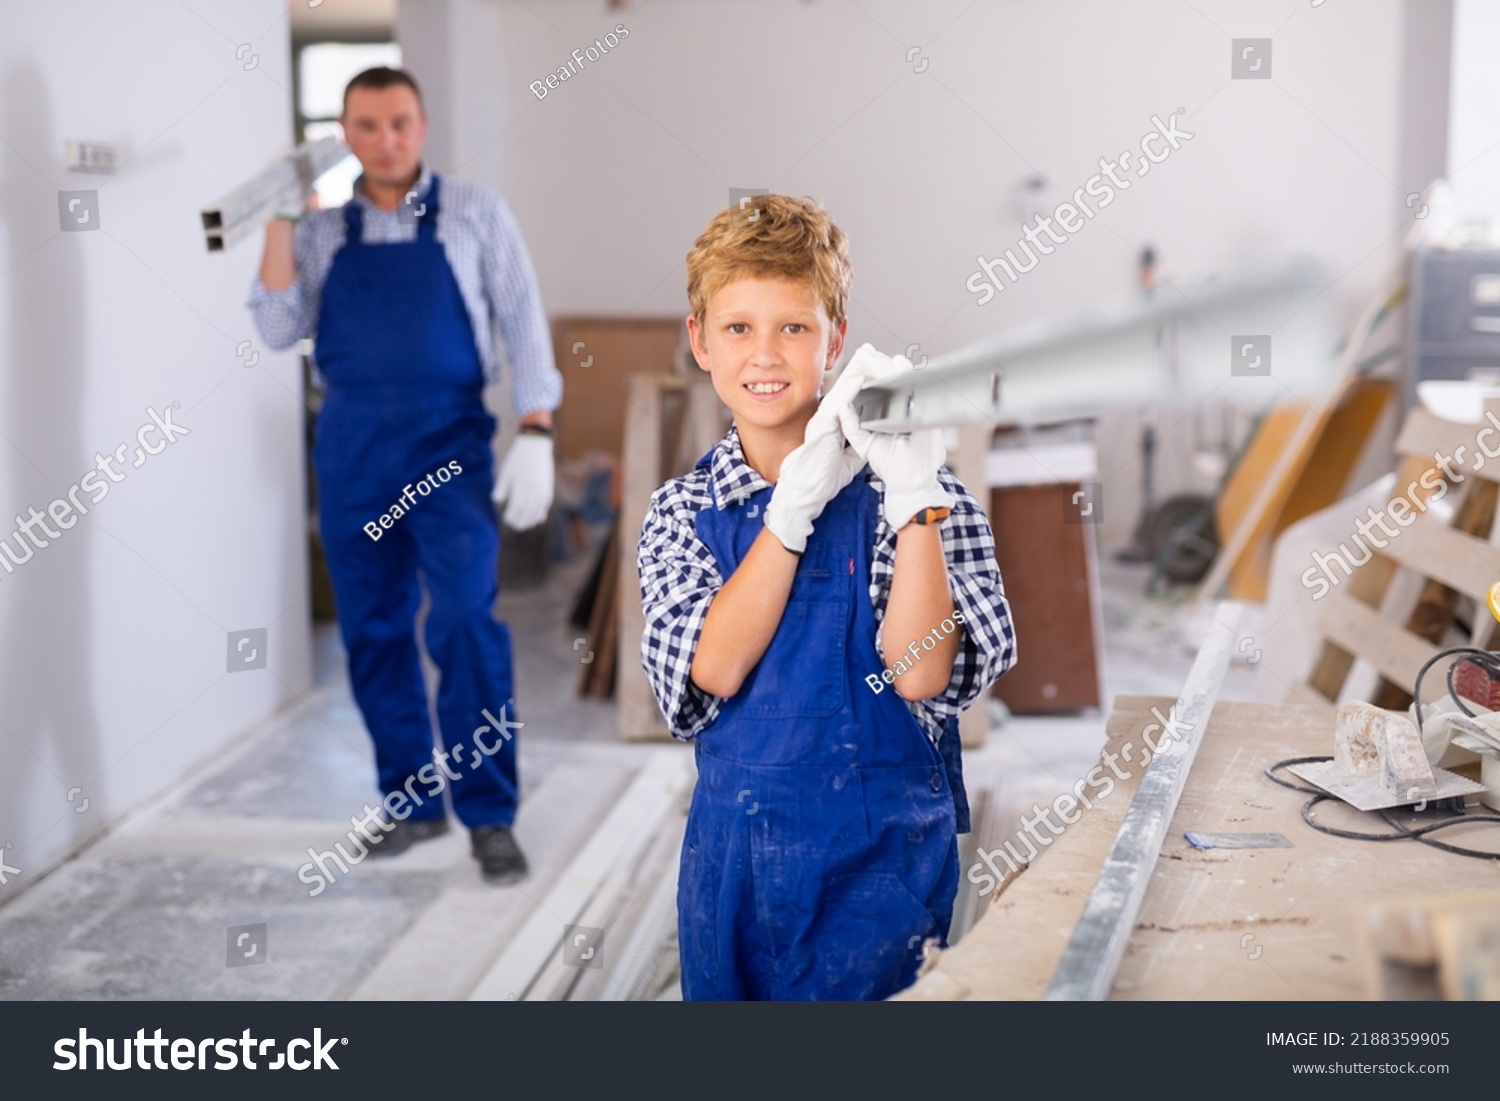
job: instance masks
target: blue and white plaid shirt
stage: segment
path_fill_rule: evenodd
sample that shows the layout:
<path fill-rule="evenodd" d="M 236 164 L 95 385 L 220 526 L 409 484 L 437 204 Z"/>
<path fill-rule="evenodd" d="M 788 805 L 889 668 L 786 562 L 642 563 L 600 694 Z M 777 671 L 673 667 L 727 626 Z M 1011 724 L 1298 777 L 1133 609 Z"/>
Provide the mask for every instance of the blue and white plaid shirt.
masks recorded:
<path fill-rule="evenodd" d="M 487 381 L 499 378 L 500 360 L 495 333 L 496 326 L 513 376 L 515 414 L 554 410 L 561 400 L 562 380 L 553 358 L 550 334 L 528 255 L 509 208 L 499 195 L 481 186 L 444 175 L 435 237 L 443 246 L 470 317 Z M 268 291 L 257 274 L 248 304 L 257 330 L 268 347 L 282 349 L 316 333 L 323 282 L 347 235 L 342 207 L 311 212 L 298 225 L 293 239 L 298 281 L 278 292 Z M 361 204 L 365 243 L 392 243 L 416 239 L 416 220 L 376 206 L 364 194 L 359 177 L 351 201 Z M 416 187 L 419 203 L 431 185 L 432 173 L 424 163 Z"/>
<path fill-rule="evenodd" d="M 653 493 L 638 547 L 638 563 L 646 625 L 642 640 L 642 659 L 650 684 L 674 737 L 689 740 L 715 720 L 723 701 L 690 682 L 689 671 L 710 603 L 725 579 L 708 547 L 696 536 L 695 516 L 713 505 L 710 482 L 724 508 L 770 485 L 746 463 L 735 428 L 718 442 L 707 467 L 668 481 Z M 993 537 L 986 515 L 956 478 L 944 468 L 939 481 L 956 499 L 951 515 L 940 527 L 954 604 L 964 617 L 964 633 L 948 687 L 938 697 L 906 704 L 930 738 L 938 740 L 946 719 L 956 716 L 1016 661 L 1016 645 L 1011 614 L 996 561 Z M 883 512 L 877 520 L 869 590 L 877 624 L 877 651 L 895 566 L 896 533 L 884 519 Z M 862 476 L 883 495 L 883 483 L 867 467 Z"/>

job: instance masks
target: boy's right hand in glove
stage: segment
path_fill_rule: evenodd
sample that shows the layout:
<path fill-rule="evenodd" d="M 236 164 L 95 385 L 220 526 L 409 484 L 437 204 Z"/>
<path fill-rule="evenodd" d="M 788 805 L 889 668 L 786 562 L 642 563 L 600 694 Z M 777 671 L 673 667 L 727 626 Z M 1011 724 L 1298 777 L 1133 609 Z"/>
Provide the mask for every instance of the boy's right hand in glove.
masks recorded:
<path fill-rule="evenodd" d="M 839 416 L 844 408 L 850 406 L 859 390 L 872 379 L 870 359 L 861 348 L 822 400 L 807 427 L 803 444 L 783 458 L 778 479 L 765 515 L 765 525 L 788 550 L 799 555 L 803 553 L 815 519 L 864 466 L 866 461 L 852 449 L 846 449 Z"/>

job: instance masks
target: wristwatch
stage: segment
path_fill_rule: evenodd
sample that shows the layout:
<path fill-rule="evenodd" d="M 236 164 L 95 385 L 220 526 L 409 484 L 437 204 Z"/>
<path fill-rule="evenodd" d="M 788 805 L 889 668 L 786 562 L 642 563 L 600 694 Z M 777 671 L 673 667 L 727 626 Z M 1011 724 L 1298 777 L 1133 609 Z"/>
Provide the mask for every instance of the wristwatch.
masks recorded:
<path fill-rule="evenodd" d="M 951 509 L 947 507 L 929 507 L 923 509 L 915 514 L 910 522 L 926 525 L 939 523 L 951 515 Z"/>

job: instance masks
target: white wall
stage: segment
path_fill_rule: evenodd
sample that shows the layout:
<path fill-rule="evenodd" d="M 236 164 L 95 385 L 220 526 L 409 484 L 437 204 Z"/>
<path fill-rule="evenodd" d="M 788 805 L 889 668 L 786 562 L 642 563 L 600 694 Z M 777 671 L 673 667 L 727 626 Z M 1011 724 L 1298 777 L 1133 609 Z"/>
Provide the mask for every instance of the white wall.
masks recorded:
<path fill-rule="evenodd" d="M 1461 218 L 1486 221 L 1500 217 L 1500 63 L 1500 7 L 1491 0 L 1455 0 L 1453 43 L 1453 91 L 1450 120 L 1449 177 Z"/>
<path fill-rule="evenodd" d="M 197 210 L 263 166 L 291 137 L 289 46 L 281 0 L 197 0 L 192 8 L 166 0 L 120 5 L 104 0 L 69 0 L 55 4 L 5 4 L 0 12 L 0 537 L 9 536 L 15 513 L 45 508 L 95 465 L 94 455 L 130 440 L 124 479 L 57 541 L 0 580 L 0 843 L 6 863 L 23 871 L 0 890 L 2 900 L 90 836 L 221 749 L 311 683 L 299 370 L 293 356 L 260 350 L 254 367 L 236 357 L 238 343 L 254 337 L 244 303 L 259 250 L 255 241 L 214 256 L 204 250 Z M 102 140 L 118 147 L 124 163 L 113 177 L 69 174 L 62 158 L 65 138 Z M 147 413 L 177 403 L 171 417 L 190 433 L 132 470 L 134 435 Z M 226 673 L 227 631 L 268 627 L 270 663 L 265 671 Z M 59 232 L 58 190 L 98 189 L 97 232 Z"/>
<path fill-rule="evenodd" d="M 1221 270 L 1256 248 L 1305 248 L 1325 261 L 1343 317 L 1353 314 L 1394 246 L 1407 184 L 1402 169 L 1403 78 L 1422 77 L 1403 51 L 1408 19 L 1402 0 L 1312 5 L 1273 0 L 1053 0 L 1049 3 L 748 0 L 709 3 L 661 0 L 615 12 L 596 0 L 557 0 L 544 6 L 503 0 L 403 0 L 399 38 L 416 73 L 466 91 L 453 99 L 446 168 L 497 187 L 513 205 L 532 250 L 550 313 L 679 314 L 685 312 L 683 255 L 732 187 L 763 187 L 821 198 L 851 237 L 855 267 L 850 340 L 938 354 L 1040 315 L 1069 310 L 1133 287 L 1139 246 L 1154 244 L 1166 276 Z M 982 307 L 964 285 L 980 254 L 991 256 L 1017 239 L 1016 191 L 1033 173 L 1048 177 L 1062 198 L 1098 171 L 1097 160 L 1136 146 L 1152 118 L 1179 109 L 1192 139 L 1016 285 Z M 1135 417 L 1122 413 L 1103 424 L 1108 515 L 1132 519 L 1136 492 Z M 539 101 L 528 87 L 620 21 L 629 39 Z M 1273 80 L 1229 80 L 1232 37 L 1274 37 Z M 1183 456 L 1191 435 L 1178 416 L 1165 417 L 1160 479 L 1167 490 L 1188 481 Z M 407 30 L 437 8 L 447 13 L 442 50 L 425 53 Z"/>

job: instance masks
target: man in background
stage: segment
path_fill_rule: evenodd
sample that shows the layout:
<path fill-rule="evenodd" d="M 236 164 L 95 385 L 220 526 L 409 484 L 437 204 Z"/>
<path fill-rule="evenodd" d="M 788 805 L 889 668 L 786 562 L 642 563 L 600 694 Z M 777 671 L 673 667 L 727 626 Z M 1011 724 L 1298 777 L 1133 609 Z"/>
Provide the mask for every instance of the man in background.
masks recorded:
<path fill-rule="evenodd" d="M 499 536 L 492 499 L 506 502 L 505 523 L 519 530 L 544 521 L 553 493 L 552 413 L 562 396 L 547 325 L 524 244 L 504 200 L 486 188 L 433 174 L 421 159 L 428 124 L 417 83 L 404 71 L 381 67 L 361 72 L 346 87 L 342 120 L 346 143 L 364 168 L 350 201 L 340 208 L 278 218 L 267 226 L 262 265 L 249 302 L 259 334 L 274 349 L 314 335 L 314 360 L 327 388 L 313 454 L 319 485 L 319 522 L 348 656 L 351 687 L 373 741 L 384 814 L 370 854 L 392 855 L 449 830 L 442 794 L 447 790 L 487 882 L 502 884 L 522 879 L 527 865 L 511 833 L 518 802 L 512 650 L 508 628 L 494 619 Z M 497 326 L 511 368 L 519 432 L 492 487 L 491 441 L 497 425 L 480 400 L 483 388 L 498 372 Z M 423 584 L 431 600 L 423 641 L 440 674 L 436 705 L 444 750 L 436 749 L 414 626 Z"/>

